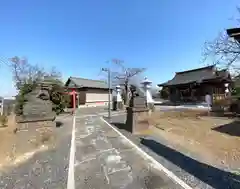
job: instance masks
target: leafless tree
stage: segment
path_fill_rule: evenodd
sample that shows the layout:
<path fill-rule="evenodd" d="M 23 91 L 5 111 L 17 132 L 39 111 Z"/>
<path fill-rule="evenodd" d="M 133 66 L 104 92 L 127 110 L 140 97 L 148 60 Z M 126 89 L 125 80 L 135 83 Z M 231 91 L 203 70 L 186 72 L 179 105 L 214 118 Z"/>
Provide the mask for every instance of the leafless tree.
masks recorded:
<path fill-rule="evenodd" d="M 13 78 L 15 82 L 15 86 L 18 91 L 22 85 L 27 84 L 34 84 L 32 83 L 37 82 L 42 81 L 45 76 L 48 76 L 54 79 L 55 80 L 61 80 L 61 73 L 57 71 L 54 67 L 49 71 L 48 72 L 43 69 L 45 68 L 40 67 L 37 65 L 33 65 L 27 62 L 29 61 L 25 58 L 22 59 L 17 56 L 14 57 L 9 59 L 11 63 L 10 66 L 12 69 L 13 74 Z"/>
<path fill-rule="evenodd" d="M 113 59 L 112 58 L 111 63 L 116 67 L 111 70 L 111 76 L 112 86 L 121 85 L 122 85 L 124 89 L 123 93 L 124 99 L 124 104 L 128 104 L 129 98 L 129 85 L 132 84 L 136 84 L 136 80 L 138 80 L 138 76 L 146 70 L 145 68 L 128 68 L 124 63 L 124 61 L 117 59 Z"/>
<path fill-rule="evenodd" d="M 43 78 L 45 74 L 44 70 L 37 65 L 33 65 L 29 64 L 27 58 L 21 59 L 20 58 L 16 56 L 12 58 L 10 58 L 11 63 L 10 65 L 12 69 L 13 74 L 13 78 L 15 82 L 15 87 L 19 90 L 22 85 L 25 84 L 32 84 L 32 83 L 42 79 Z"/>
<path fill-rule="evenodd" d="M 56 85 L 53 85 L 49 91 L 50 96 L 50 100 L 54 103 L 53 110 L 57 113 L 59 113 L 63 111 L 63 110 L 69 102 L 69 97 L 66 93 L 64 85 L 62 81 L 62 77 L 60 72 L 57 71 L 54 67 L 49 71 L 47 71 L 37 65 L 33 65 L 29 63 L 28 62 L 26 58 L 22 59 L 16 56 L 10 59 L 9 59 L 11 63 L 10 64 L 11 69 L 12 67 L 13 76 L 13 80 L 14 78 L 16 88 L 18 91 L 16 107 L 16 113 L 21 114 L 25 98 L 24 95 L 28 93 L 34 89 L 37 85 L 40 82 L 44 80 L 55 84 Z"/>
<path fill-rule="evenodd" d="M 240 43 L 233 38 L 229 37 L 226 32 L 227 31 L 224 31 L 217 36 L 217 38 L 212 41 L 210 41 L 206 42 L 204 46 L 203 55 L 204 61 L 209 60 L 210 57 L 210 64 L 213 64 L 219 66 L 219 67 L 228 69 L 235 72 L 235 74 L 239 74 L 240 72 L 240 65 L 238 64 L 240 60 Z M 240 8 L 237 8 L 239 14 L 240 16 Z M 237 22 L 240 24 L 240 20 L 238 18 Z"/>

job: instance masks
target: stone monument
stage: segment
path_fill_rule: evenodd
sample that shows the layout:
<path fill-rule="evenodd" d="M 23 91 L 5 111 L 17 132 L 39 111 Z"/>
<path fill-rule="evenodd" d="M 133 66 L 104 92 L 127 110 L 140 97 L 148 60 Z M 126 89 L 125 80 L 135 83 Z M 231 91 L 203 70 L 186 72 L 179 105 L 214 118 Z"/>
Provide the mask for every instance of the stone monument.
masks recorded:
<path fill-rule="evenodd" d="M 50 82 L 46 82 L 44 81 L 38 84 L 38 85 L 33 91 L 26 95 L 27 100 L 23 106 L 23 113 L 22 115 L 18 117 L 17 122 L 20 123 L 41 122 L 47 123 L 48 126 L 52 126 L 56 124 L 55 123 L 54 121 L 56 116 L 56 113 L 52 110 L 53 106 L 53 105 L 50 99 L 50 92 L 52 85 Z"/>
<path fill-rule="evenodd" d="M 127 119 L 125 125 L 126 123 L 127 130 L 133 133 L 133 134 L 137 134 L 143 130 L 147 130 L 149 127 L 148 121 L 147 121 L 143 119 L 148 117 L 148 108 L 146 105 L 146 98 L 137 93 L 136 92 L 136 88 L 135 86 L 131 86 L 130 88 L 131 94 L 131 98 L 129 103 L 129 107 L 127 107 Z"/>

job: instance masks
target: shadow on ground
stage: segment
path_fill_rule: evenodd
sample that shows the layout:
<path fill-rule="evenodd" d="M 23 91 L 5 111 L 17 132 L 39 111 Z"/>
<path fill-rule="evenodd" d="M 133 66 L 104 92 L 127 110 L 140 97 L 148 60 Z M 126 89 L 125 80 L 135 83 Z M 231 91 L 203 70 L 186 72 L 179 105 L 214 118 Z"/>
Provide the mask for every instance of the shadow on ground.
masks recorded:
<path fill-rule="evenodd" d="M 238 136 L 239 138 L 240 134 L 240 121 L 234 121 L 228 124 L 223 125 L 213 128 L 212 130 L 227 134 L 233 136 Z"/>
<path fill-rule="evenodd" d="M 118 122 L 112 122 L 114 123 L 110 123 L 119 129 L 122 130 L 126 130 L 127 132 L 131 132 L 131 126 L 130 128 L 127 124 Z"/>
<path fill-rule="evenodd" d="M 229 188 L 234 189 L 240 188 L 240 176 L 227 172 L 206 164 L 202 163 L 191 158 L 186 156 L 183 154 L 175 150 L 163 145 L 159 143 L 154 140 L 141 138 L 141 143 L 159 155 L 165 158 L 171 162 L 197 178 L 202 181 L 206 183 L 214 188 L 221 189 L 225 189 Z"/>
<path fill-rule="evenodd" d="M 56 127 L 61 127 L 63 124 L 61 121 L 56 121 Z"/>

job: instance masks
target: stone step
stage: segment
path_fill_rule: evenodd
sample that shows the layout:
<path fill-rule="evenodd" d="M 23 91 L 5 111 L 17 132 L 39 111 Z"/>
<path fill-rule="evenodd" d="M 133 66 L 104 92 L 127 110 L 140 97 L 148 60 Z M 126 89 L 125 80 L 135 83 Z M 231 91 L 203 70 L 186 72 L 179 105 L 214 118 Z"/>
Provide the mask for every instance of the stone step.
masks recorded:
<path fill-rule="evenodd" d="M 26 110 L 32 110 L 39 109 L 37 110 L 43 109 L 48 110 L 49 109 L 50 111 L 51 107 L 41 106 L 27 106 L 23 108 Z"/>
<path fill-rule="evenodd" d="M 24 110 L 24 114 L 26 115 L 27 114 L 38 114 L 39 115 L 45 113 L 45 114 L 49 113 L 53 112 L 52 111 L 44 109 L 37 109 L 29 111 Z"/>

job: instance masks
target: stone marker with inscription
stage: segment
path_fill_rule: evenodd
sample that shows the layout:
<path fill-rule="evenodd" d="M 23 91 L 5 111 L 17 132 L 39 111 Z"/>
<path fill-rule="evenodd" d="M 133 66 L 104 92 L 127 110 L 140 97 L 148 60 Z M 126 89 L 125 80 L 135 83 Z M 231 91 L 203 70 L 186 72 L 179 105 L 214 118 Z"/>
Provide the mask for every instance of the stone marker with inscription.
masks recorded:
<path fill-rule="evenodd" d="M 51 84 L 41 83 L 33 90 L 33 91 L 26 95 L 27 100 L 23 107 L 23 114 L 19 117 L 18 118 L 17 122 L 21 123 L 38 122 L 44 122 L 44 125 L 50 126 L 54 126 L 55 125 L 55 121 L 56 113 L 52 110 L 53 106 L 51 101 L 50 98 L 49 90 L 51 89 Z"/>
<path fill-rule="evenodd" d="M 128 127 L 128 130 L 132 132 L 133 134 L 137 134 L 143 130 L 147 130 L 149 127 L 148 121 L 144 120 L 144 118 L 147 118 L 149 109 L 147 107 L 146 99 L 144 96 L 140 96 L 137 92 L 136 94 L 136 88 L 135 86 L 131 86 L 130 91 L 131 89 L 131 97 L 130 101 L 129 106 L 127 109 L 127 114 L 126 127 Z"/>

